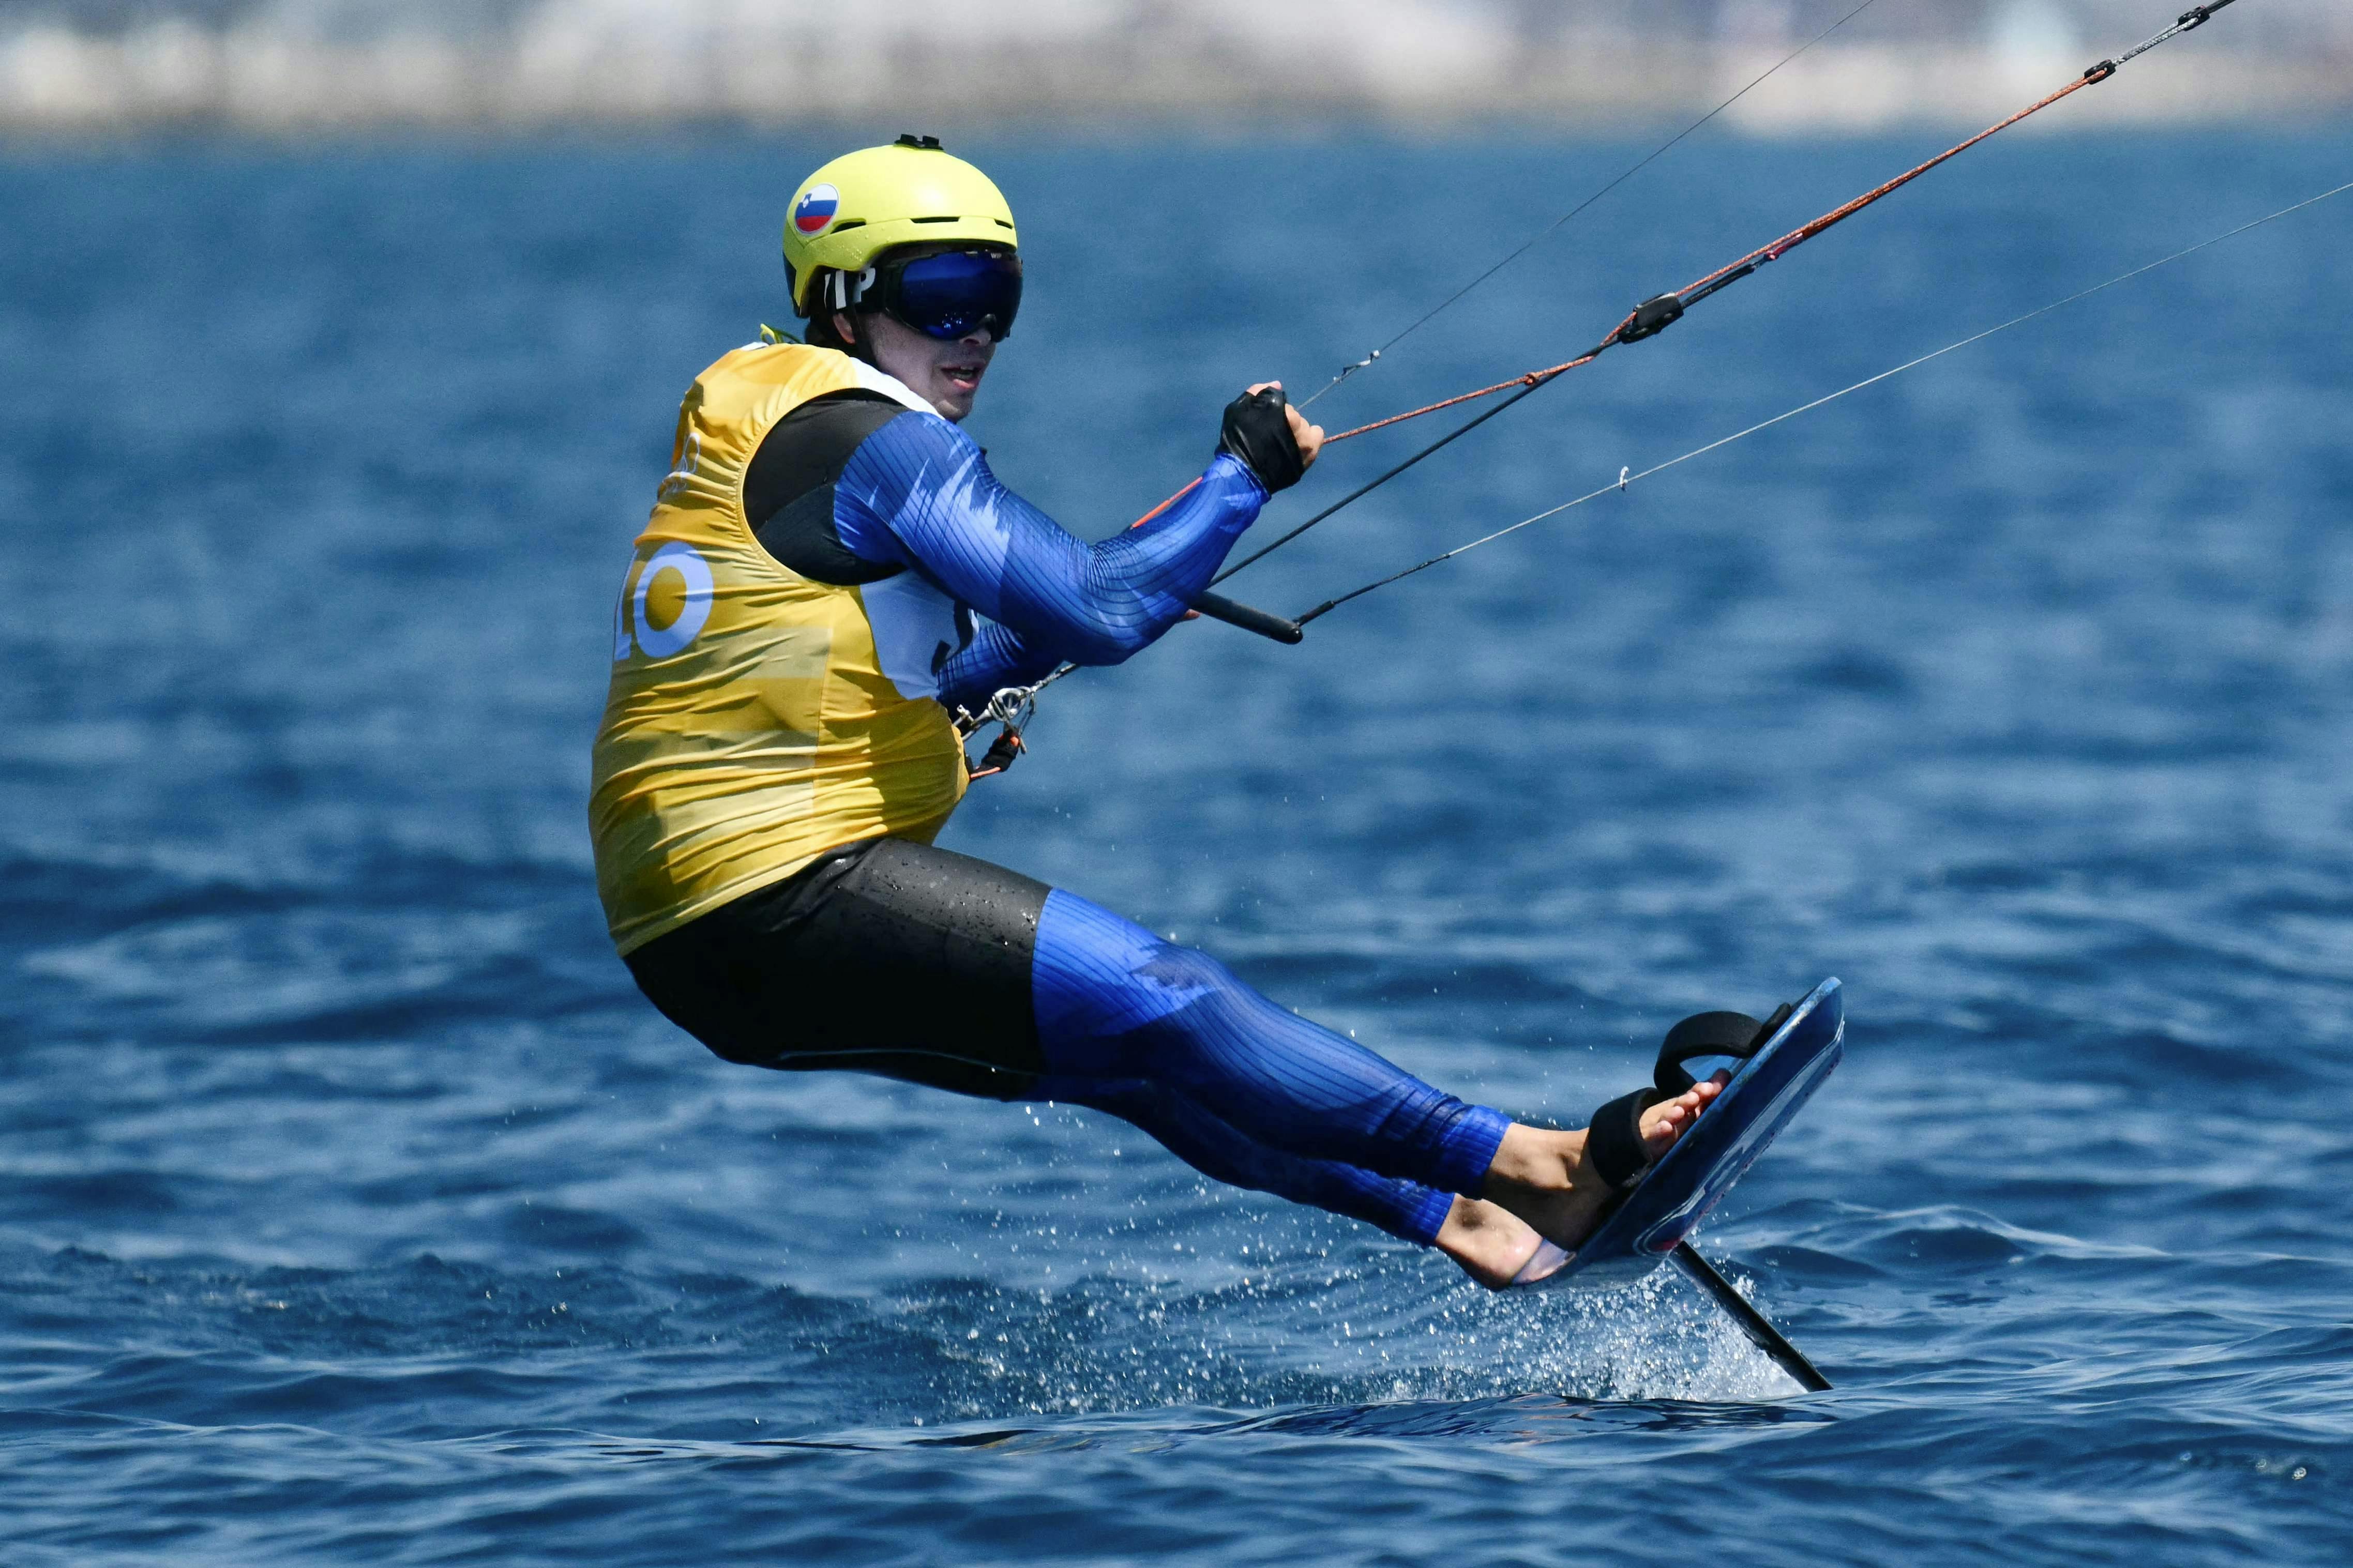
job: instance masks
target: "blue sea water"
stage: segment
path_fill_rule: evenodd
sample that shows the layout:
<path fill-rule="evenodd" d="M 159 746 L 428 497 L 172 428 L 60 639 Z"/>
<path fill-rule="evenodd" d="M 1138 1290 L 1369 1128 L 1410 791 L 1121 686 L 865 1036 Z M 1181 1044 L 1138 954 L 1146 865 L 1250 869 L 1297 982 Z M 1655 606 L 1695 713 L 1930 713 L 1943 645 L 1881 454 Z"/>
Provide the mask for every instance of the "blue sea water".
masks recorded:
<path fill-rule="evenodd" d="M 1615 1295 L 1481 1292 L 1441 1261 L 1353 1224 L 1213 1185 L 1102 1116 L 723 1065 L 640 1001 L 601 931 L 583 817 L 615 593 L 692 374 L 782 310 L 773 239 L 785 195 L 830 141 L 724 139 L 533 144 L 18 146 L 0 157 L 0 1535 L 9 1564 L 399 1563 L 2248 1563 L 2353 1557 L 2353 196 L 2267 227 L 1499 542 L 1332 615 L 1291 649 L 1207 623 L 1048 693 L 1028 761 L 976 791 L 943 842 L 1057 882 L 1215 952 L 1263 989 L 1467 1096 L 1569 1123 L 1640 1077 L 1663 1026 L 1702 1006 L 1762 1011 L 1833 973 L 1849 984 L 1848 1061 L 1699 1238 L 1838 1384 L 1805 1397 L 1672 1276 Z M 1053 140 L 976 144 L 1022 214 L 1031 294 L 971 425 L 1008 480 L 1084 533 L 1105 534 L 1198 469 L 1224 400 L 1250 378 L 1314 386 L 1643 151 L 1539 137 Z M 2130 134 L 2004 139 L 1514 410 L 1228 586 L 1289 612 L 2353 176 L 2353 133 Z M 1315 405 L 1336 427 L 1572 354 L 1643 296 L 1688 280 L 1936 150 L 1926 136 L 1759 143 L 1704 132 Z M 1340 447 L 1270 518 L 1294 521 L 1409 448 L 1398 432 Z"/>

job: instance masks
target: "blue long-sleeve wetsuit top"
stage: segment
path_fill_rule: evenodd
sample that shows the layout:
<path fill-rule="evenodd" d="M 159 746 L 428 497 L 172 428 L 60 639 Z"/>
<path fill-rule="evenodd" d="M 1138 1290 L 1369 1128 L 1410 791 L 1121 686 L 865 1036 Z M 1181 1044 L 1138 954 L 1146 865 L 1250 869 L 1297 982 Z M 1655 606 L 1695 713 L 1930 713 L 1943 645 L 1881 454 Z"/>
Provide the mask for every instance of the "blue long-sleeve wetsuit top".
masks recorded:
<path fill-rule="evenodd" d="M 906 564 L 988 621 L 941 672 L 943 703 L 976 709 L 998 688 L 1036 679 L 1061 661 L 1085 665 L 1120 663 L 1158 637 L 1186 613 L 1268 499 L 1263 486 L 1240 460 L 1221 453 L 1184 499 L 1151 522 L 1090 546 L 997 481 L 973 439 L 943 417 L 910 413 L 896 417 L 860 445 L 836 495 L 835 519 L 845 545 L 865 560 Z"/>
<path fill-rule="evenodd" d="M 1268 491 L 1244 463 L 1220 453 L 1181 500 L 1151 521 L 1091 546 L 997 481 L 972 437 L 939 416 L 868 404 L 813 405 L 809 422 L 786 421 L 771 436 L 818 447 L 856 439 L 830 489 L 830 543 L 851 558 L 850 580 L 895 569 L 910 570 L 984 618 L 938 672 L 941 702 L 977 710 L 997 689 L 1036 679 L 1060 663 L 1117 664 L 1149 644 L 1182 616 L 1264 504 Z M 803 563 L 761 523 L 754 483 L 747 483 L 747 506 L 764 542 L 797 569 Z M 819 521 L 797 505 L 804 525 Z"/>

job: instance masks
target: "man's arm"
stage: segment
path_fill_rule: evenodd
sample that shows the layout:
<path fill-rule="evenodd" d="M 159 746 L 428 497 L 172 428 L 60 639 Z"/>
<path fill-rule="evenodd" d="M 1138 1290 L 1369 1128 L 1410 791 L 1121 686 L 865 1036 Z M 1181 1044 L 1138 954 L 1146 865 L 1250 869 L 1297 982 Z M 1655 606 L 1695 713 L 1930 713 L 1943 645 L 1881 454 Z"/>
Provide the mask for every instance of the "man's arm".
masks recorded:
<path fill-rule="evenodd" d="M 990 689 L 1044 673 L 1057 661 L 1114 665 L 1134 655 L 1181 618 L 1267 500 L 1268 489 L 1242 460 L 1221 452 L 1185 497 L 1149 523 L 1090 546 L 997 481 L 972 439 L 944 419 L 910 411 L 867 437 L 842 473 L 836 496 L 835 522 L 843 544 L 863 560 L 908 565 L 997 623 L 1006 636 L 985 636 L 955 660 L 955 689 L 967 692 L 987 681 Z"/>

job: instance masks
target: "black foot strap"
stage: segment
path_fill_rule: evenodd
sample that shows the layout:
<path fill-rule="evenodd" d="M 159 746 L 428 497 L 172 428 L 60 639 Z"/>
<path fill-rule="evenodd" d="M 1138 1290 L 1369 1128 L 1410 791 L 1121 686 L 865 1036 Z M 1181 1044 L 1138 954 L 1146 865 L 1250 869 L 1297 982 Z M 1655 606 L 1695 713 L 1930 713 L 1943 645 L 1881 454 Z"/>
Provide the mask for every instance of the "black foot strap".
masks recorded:
<path fill-rule="evenodd" d="M 1794 1011 L 1794 1005 L 1784 1005 L 1763 1023 L 1743 1013 L 1722 1011 L 1701 1013 L 1682 1020 L 1668 1031 L 1654 1068 L 1654 1079 L 1662 1093 L 1671 1096 L 1688 1091 L 1696 1081 L 1682 1064 L 1696 1058 L 1730 1057 L 1745 1060 L 1752 1056 Z"/>
<path fill-rule="evenodd" d="M 1731 1010 L 1709 1012 L 1686 1017 L 1668 1031 L 1654 1068 L 1654 1086 L 1609 1100 L 1594 1112 L 1588 1129 L 1587 1152 L 1596 1170 L 1611 1188 L 1625 1189 L 1636 1183 L 1653 1163 L 1640 1131 L 1640 1119 L 1650 1107 L 1692 1089 L 1696 1081 L 1683 1065 L 1692 1059 L 1713 1057 L 1751 1058 L 1794 1011 L 1794 1005 L 1783 1005 L 1765 1022 Z"/>
<path fill-rule="evenodd" d="M 1607 1184 L 1614 1190 L 1630 1186 L 1652 1163 L 1639 1131 L 1640 1116 L 1662 1098 L 1655 1089 L 1641 1089 L 1605 1103 L 1594 1112 L 1587 1131 L 1586 1154 Z"/>

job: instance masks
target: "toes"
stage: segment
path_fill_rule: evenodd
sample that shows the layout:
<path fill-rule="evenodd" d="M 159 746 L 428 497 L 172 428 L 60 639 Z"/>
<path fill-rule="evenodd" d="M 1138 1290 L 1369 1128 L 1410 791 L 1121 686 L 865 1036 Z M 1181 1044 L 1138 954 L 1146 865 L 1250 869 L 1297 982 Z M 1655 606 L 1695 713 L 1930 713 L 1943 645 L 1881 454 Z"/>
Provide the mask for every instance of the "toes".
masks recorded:
<path fill-rule="evenodd" d="M 1686 1132 L 1694 1119 L 1722 1092 L 1731 1079 L 1729 1072 L 1720 1070 L 1678 1096 L 1659 1102 L 1644 1112 L 1640 1124 L 1641 1136 L 1646 1143 L 1663 1148 Z"/>

